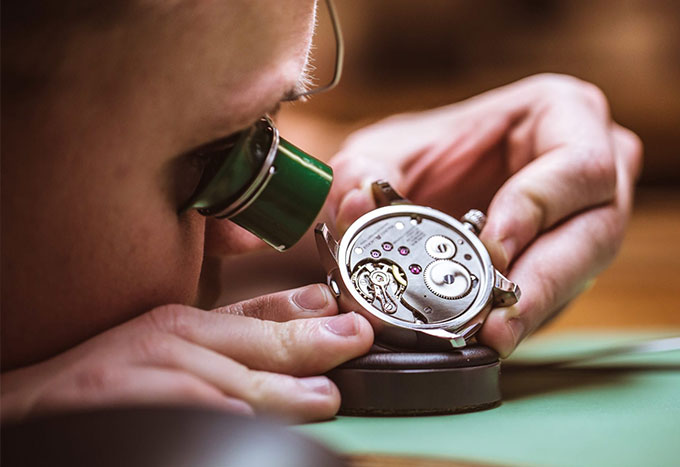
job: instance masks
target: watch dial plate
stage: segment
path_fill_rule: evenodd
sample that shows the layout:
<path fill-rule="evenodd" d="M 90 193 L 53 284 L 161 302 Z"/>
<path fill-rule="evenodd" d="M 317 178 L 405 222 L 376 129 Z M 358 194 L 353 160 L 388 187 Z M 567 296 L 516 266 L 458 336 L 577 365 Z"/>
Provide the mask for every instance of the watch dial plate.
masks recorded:
<path fill-rule="evenodd" d="M 405 322 L 419 324 L 437 324 L 456 318 L 468 310 L 484 287 L 485 267 L 481 256 L 467 237 L 472 233 L 464 232 L 440 220 L 423 215 L 399 213 L 376 219 L 359 230 L 351 240 L 346 251 L 345 264 L 351 279 L 351 285 L 365 301 L 378 311 Z"/>

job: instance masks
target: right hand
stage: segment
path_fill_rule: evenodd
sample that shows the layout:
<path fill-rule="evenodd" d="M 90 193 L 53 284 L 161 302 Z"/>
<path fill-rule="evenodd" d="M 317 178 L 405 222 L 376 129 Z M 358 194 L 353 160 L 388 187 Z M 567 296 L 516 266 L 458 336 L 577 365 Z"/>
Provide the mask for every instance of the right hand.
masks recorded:
<path fill-rule="evenodd" d="M 302 288 L 270 294 L 210 311 L 179 305 L 162 306 L 101 334 L 66 352 L 41 363 L 2 374 L 2 419 L 25 417 L 32 413 L 85 407 L 133 404 L 169 404 L 200 405 L 243 414 L 265 413 L 297 422 L 331 418 L 339 409 L 340 395 L 334 384 L 322 374 L 345 361 L 368 352 L 373 340 L 371 325 L 356 313 L 337 315 L 337 305 L 325 285 L 311 285 Z"/>

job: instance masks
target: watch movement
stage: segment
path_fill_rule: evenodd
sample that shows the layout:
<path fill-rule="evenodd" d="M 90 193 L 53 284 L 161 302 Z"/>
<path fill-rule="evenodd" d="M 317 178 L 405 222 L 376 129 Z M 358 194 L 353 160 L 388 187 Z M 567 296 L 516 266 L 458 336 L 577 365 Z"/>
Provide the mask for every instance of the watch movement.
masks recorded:
<path fill-rule="evenodd" d="M 412 204 L 398 194 L 387 182 L 379 181 L 373 184 L 373 193 L 379 207 L 356 220 L 338 242 L 332 236 L 327 224 L 318 224 L 315 233 L 322 264 L 326 271 L 328 284 L 338 301 L 341 312 L 356 311 L 368 319 L 374 328 L 377 342 L 385 346 L 398 349 L 428 349 L 457 348 L 465 346 L 480 328 L 489 311 L 495 306 L 511 306 L 520 298 L 520 289 L 494 268 L 490 256 L 478 236 L 487 218 L 479 210 L 470 210 L 460 221 L 436 209 Z"/>

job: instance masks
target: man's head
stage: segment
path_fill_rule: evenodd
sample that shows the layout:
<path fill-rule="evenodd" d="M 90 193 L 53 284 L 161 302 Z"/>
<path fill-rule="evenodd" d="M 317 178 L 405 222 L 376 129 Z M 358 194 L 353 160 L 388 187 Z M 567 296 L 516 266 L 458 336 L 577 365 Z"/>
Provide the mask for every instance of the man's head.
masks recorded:
<path fill-rule="evenodd" d="M 243 129 L 276 106 L 281 99 L 299 90 L 313 28 L 314 1 L 310 0 L 272 2 L 249 0 L 174 2 L 136 0 L 113 6 L 105 2 L 72 2 L 37 13 L 27 6 L 3 7 L 2 218 L 2 348 L 3 368 L 38 360 L 153 307 L 167 303 L 191 303 L 195 298 L 202 259 L 213 243 L 234 242 L 223 237 L 230 229 L 208 227 L 210 242 L 206 242 L 206 219 L 192 211 L 179 216 L 178 209 L 191 195 L 201 175 L 201 160 L 192 159 L 190 150 Z"/>

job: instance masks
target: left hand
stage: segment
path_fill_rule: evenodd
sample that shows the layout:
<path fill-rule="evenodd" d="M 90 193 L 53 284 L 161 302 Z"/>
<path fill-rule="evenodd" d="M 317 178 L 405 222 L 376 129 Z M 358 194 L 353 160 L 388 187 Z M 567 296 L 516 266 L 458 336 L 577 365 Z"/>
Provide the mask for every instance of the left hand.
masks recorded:
<path fill-rule="evenodd" d="M 426 112 L 394 116 L 354 133 L 331 162 L 335 170 L 335 182 L 330 198 L 330 209 L 335 211 L 339 229 L 344 230 L 356 217 L 374 208 L 368 185 L 376 179 L 387 179 L 395 189 L 416 203 L 428 205 L 458 216 L 471 208 L 488 206 L 488 221 L 481 236 L 490 253 L 495 266 L 521 287 L 523 296 L 516 306 L 492 310 L 478 336 L 480 341 L 494 348 L 504 357 L 508 356 L 520 341 L 568 303 L 612 260 L 622 240 L 631 207 L 634 183 L 641 168 L 642 150 L 640 141 L 633 133 L 612 121 L 606 99 L 597 87 L 574 78 L 556 75 L 537 75 L 460 103 Z"/>

